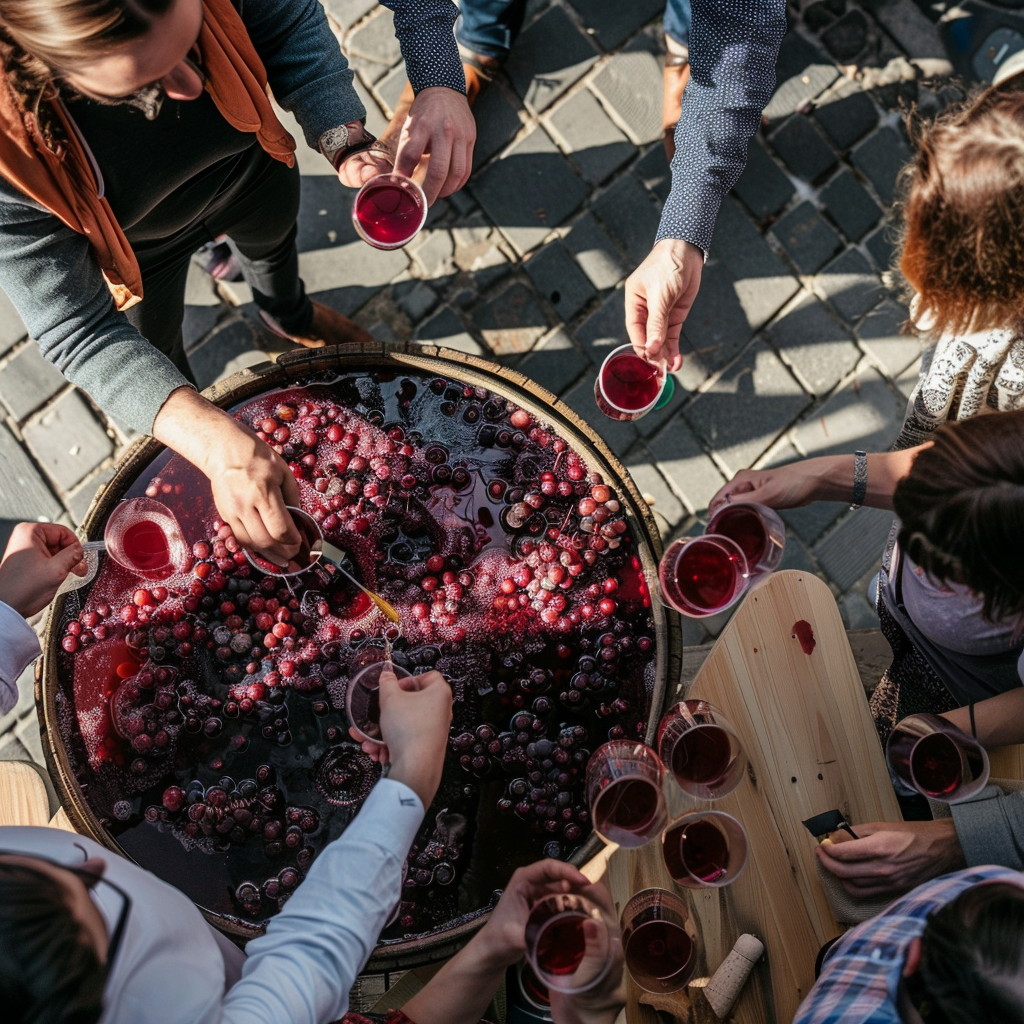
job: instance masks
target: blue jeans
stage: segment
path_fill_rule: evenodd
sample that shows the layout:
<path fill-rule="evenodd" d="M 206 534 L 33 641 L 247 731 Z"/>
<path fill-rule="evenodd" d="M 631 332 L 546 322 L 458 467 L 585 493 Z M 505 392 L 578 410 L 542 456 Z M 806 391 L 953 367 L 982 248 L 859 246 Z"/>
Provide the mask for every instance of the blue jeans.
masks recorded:
<path fill-rule="evenodd" d="M 479 55 L 504 60 L 521 28 L 527 0 L 462 0 L 461 16 L 456 25 L 456 36 L 459 43 Z M 688 43 L 691 20 L 690 0 L 668 0 L 664 20 L 664 30 L 673 40 L 684 44 Z M 611 0 L 611 2 L 628 2 L 628 0 Z"/>

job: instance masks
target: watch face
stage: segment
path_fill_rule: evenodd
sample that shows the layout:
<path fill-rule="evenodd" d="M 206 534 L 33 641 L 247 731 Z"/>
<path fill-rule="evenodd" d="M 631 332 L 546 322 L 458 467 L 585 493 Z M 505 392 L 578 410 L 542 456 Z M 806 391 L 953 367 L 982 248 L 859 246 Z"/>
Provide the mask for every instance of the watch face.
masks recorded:
<path fill-rule="evenodd" d="M 350 129 L 349 125 L 342 125 L 328 130 L 321 136 L 319 141 L 321 150 L 328 157 L 349 145 Z"/>

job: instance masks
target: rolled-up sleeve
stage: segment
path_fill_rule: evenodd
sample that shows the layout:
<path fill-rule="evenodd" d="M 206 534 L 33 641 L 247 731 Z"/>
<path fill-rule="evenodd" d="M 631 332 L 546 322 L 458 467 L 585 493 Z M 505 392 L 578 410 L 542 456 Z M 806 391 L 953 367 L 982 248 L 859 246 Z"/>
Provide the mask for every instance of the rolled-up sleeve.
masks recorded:
<path fill-rule="evenodd" d="M 756 131 L 775 84 L 775 65 L 786 26 L 785 0 L 692 0 L 692 23 L 690 39 L 691 76 L 684 93 L 681 116 L 675 131 L 676 154 L 672 162 L 672 185 L 663 209 L 656 240 L 672 238 L 686 240 L 708 252 L 717 214 L 723 197 L 735 184 L 745 165 L 749 139 Z"/>

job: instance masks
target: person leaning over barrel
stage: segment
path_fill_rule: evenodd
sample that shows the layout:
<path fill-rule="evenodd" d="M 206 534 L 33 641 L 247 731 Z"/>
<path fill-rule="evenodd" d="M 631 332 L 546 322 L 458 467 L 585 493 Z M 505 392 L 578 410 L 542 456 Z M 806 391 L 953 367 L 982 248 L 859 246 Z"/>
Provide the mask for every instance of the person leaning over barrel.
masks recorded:
<path fill-rule="evenodd" d="M 298 549 L 299 537 L 283 505 L 297 503 L 296 486 L 284 460 L 197 393 L 181 339 L 185 284 L 191 253 L 220 234 L 229 235 L 260 314 L 271 329 L 306 347 L 371 339 L 345 316 L 307 298 L 299 274 L 295 236 L 300 184 L 292 140 L 268 101 L 267 86 L 301 124 L 307 142 L 339 167 L 346 156 L 371 144 L 351 72 L 317 0 L 0 0 L 0 281 L 45 356 L 121 423 L 160 439 L 209 476 L 218 510 L 240 540 L 283 564 Z M 421 176 L 429 201 L 459 189 L 468 177 L 475 131 L 452 29 L 457 12 L 450 0 L 384 1 L 391 8 L 416 96 L 396 159 L 397 170 Z"/>

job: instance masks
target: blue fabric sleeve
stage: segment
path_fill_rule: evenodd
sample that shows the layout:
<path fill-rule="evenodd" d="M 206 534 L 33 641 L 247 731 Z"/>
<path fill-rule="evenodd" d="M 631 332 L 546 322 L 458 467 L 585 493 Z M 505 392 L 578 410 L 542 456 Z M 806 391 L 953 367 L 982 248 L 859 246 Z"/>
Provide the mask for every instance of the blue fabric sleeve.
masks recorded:
<path fill-rule="evenodd" d="M 0 179 L 0 287 L 9 295 L 31 336 L 37 340 L 43 355 L 72 382 L 90 394 L 98 405 L 120 422 L 144 434 L 151 433 L 154 419 L 171 392 L 189 383 L 168 358 L 152 346 L 116 307 L 86 237 L 67 228 L 59 219 Z"/>
<path fill-rule="evenodd" d="M 340 1019 L 347 1010 L 349 991 L 373 950 L 378 935 L 400 895 L 402 865 L 425 813 L 417 794 L 402 783 L 386 779 L 376 785 L 357 816 L 342 835 L 322 851 L 282 911 L 270 923 L 264 936 L 249 943 L 242 978 L 226 995 L 220 1024 L 319 1024 Z"/>
<path fill-rule="evenodd" d="M 685 89 L 681 116 L 675 131 L 676 154 L 672 162 L 672 187 L 664 206 L 656 240 L 671 238 L 686 240 L 708 253 L 718 210 L 725 194 L 733 187 L 745 165 L 748 141 L 756 131 L 775 84 L 775 68 L 779 47 L 786 29 L 786 0 L 692 0 L 692 23 L 690 41 L 691 77 Z"/>
<path fill-rule="evenodd" d="M 428 87 L 443 86 L 464 94 L 466 90 L 465 78 L 454 34 L 453 27 L 459 12 L 451 0 L 378 0 L 381 4 L 395 13 L 395 32 L 401 46 L 409 80 L 416 94 Z"/>

